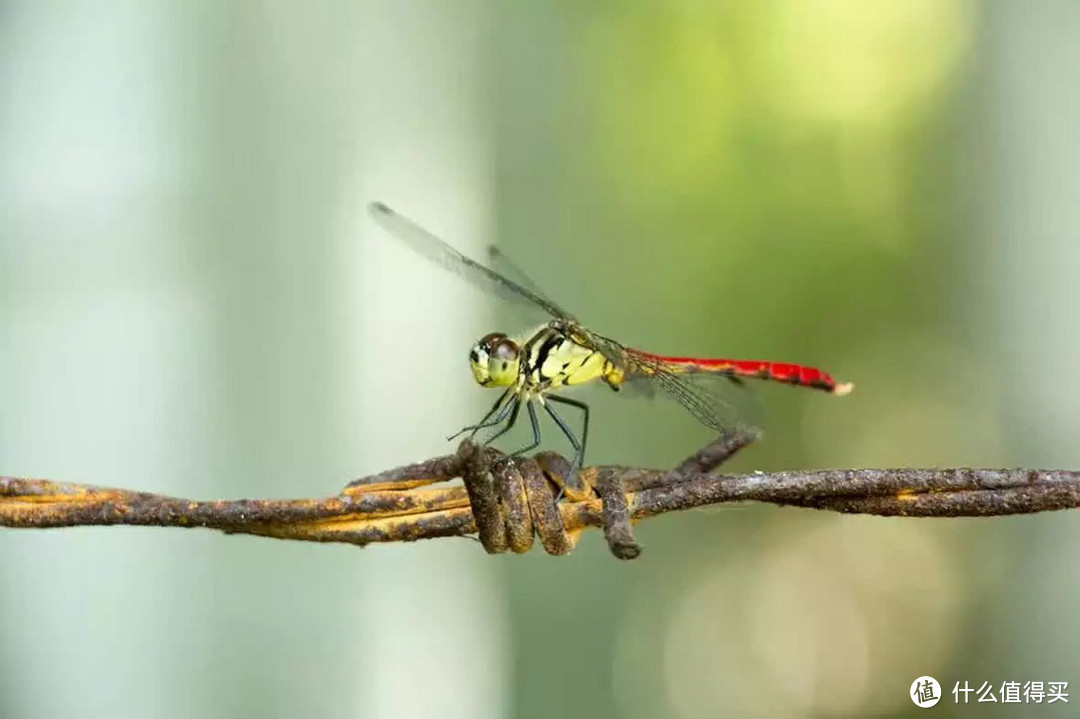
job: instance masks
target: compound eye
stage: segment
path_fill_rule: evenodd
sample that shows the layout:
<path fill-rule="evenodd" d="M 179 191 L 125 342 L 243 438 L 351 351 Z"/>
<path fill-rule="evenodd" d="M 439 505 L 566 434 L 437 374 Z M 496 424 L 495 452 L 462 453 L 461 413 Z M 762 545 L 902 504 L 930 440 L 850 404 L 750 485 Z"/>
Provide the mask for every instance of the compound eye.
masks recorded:
<path fill-rule="evenodd" d="M 503 361 L 509 361 L 517 358 L 518 352 L 518 345 L 504 336 L 504 337 L 496 342 L 491 350 L 492 357 Z"/>
<path fill-rule="evenodd" d="M 504 333 L 496 332 L 494 333 L 490 333 L 484 336 L 478 341 L 476 346 L 481 349 L 485 350 L 489 353 L 493 352 L 493 348 L 500 342 L 508 339 Z"/>

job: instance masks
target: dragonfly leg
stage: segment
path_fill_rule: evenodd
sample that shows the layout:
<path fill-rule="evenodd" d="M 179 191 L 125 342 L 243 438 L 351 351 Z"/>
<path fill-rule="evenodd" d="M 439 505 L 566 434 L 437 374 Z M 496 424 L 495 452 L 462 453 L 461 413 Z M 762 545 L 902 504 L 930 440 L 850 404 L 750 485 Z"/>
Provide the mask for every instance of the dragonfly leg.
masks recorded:
<path fill-rule="evenodd" d="M 580 449 L 575 458 L 574 468 L 578 469 L 582 468 L 584 455 L 586 451 L 589 425 L 589 406 L 584 402 L 575 399 L 557 396 L 553 394 L 546 397 L 547 401 L 548 400 L 572 406 L 579 409 L 583 412 L 583 421 L 580 444 Z M 558 417 L 554 414 L 553 409 L 547 408 L 549 413 L 568 437 L 573 445 L 577 448 L 573 436 Z"/>
<path fill-rule="evenodd" d="M 484 440 L 483 444 L 486 445 L 490 444 L 500 437 L 515 426 L 522 403 L 519 399 L 515 398 L 512 402 L 513 409 L 510 414 L 509 418 L 501 428 L 491 436 Z"/>
<path fill-rule="evenodd" d="M 466 432 L 472 432 L 470 439 L 479 430 L 498 424 L 506 419 L 506 415 L 510 410 L 513 403 L 502 406 L 505 401 L 512 395 L 512 388 L 508 388 L 496 401 L 489 411 L 485 415 L 481 421 L 477 424 L 464 427 L 456 433 L 447 438 L 449 442 Z M 495 419 L 491 419 L 498 411 L 498 415 Z"/>
<path fill-rule="evenodd" d="M 527 409 L 529 416 L 533 437 L 532 442 L 528 445 L 508 455 L 509 457 L 514 458 L 531 451 L 537 447 L 541 441 L 541 437 L 539 425 L 539 420 L 536 413 L 534 401 L 530 400 L 525 400 L 527 404 Z"/>
<path fill-rule="evenodd" d="M 584 441 L 579 441 L 566 423 L 554 410 L 549 404 L 544 403 L 544 407 L 547 412 L 560 428 L 573 447 L 575 454 L 565 481 L 579 488 L 578 472 L 582 466 L 584 454 Z M 558 398 L 564 403 L 579 406 L 585 410 L 587 424 L 588 411 L 585 405 L 576 401 L 569 401 L 565 398 Z M 556 504 L 562 497 L 565 491 L 561 486 L 554 500 Z M 553 396 L 547 399 L 554 399 Z"/>

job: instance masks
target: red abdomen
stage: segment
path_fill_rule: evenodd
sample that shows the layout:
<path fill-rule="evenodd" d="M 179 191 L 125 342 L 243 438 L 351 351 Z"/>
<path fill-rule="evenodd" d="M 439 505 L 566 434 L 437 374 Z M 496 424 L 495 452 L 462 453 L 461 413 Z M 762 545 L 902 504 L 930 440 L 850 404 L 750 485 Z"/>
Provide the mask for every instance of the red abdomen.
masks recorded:
<path fill-rule="evenodd" d="M 827 373 L 817 368 L 793 364 L 754 360 L 708 359 L 685 357 L 669 357 L 634 350 L 634 354 L 655 363 L 661 364 L 675 372 L 699 372 L 725 374 L 733 377 L 763 379 L 822 390 L 838 395 L 845 395 L 853 389 L 852 383 L 839 383 Z"/>

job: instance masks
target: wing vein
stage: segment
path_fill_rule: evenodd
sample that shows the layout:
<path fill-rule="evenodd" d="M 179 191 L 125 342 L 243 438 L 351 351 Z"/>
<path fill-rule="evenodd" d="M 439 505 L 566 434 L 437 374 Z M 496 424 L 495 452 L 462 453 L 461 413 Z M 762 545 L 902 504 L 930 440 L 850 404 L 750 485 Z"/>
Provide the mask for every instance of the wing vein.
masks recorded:
<path fill-rule="evenodd" d="M 465 255 L 403 215 L 396 212 L 383 203 L 377 202 L 369 204 L 369 213 L 386 231 L 417 253 L 442 268 L 456 274 L 480 289 L 507 300 L 539 308 L 552 317 L 569 320 L 573 320 L 572 316 L 552 301 L 539 293 L 523 286 Z"/>

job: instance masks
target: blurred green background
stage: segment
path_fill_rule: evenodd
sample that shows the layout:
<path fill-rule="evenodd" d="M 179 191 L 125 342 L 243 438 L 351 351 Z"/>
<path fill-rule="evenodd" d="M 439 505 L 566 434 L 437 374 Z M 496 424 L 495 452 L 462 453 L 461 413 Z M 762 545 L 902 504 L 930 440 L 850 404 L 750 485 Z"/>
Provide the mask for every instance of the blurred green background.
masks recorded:
<path fill-rule="evenodd" d="M 783 387 L 760 387 L 769 434 L 732 469 L 943 465 L 1079 467 L 1077 390 L 1080 149 L 1080 3 L 945 0 L 559 3 L 459 2 L 177 3 L 114 0 L 92 3 L 0 3 L 0 471 L 197 497 L 326 496 L 354 477 L 447 451 L 444 436 L 477 418 L 493 397 L 472 384 L 465 353 L 479 334 L 529 322 L 399 248 L 368 221 L 365 203 L 383 199 L 470 253 L 496 241 L 554 297 L 602 332 L 655 352 L 815 363 L 858 386 L 845 400 Z M 484 555 L 475 541 L 451 540 L 365 549 L 285 543 L 204 532 L 115 528 L 0 534 L 0 717 L 741 717 L 922 716 L 907 695 L 912 679 L 929 673 L 946 688 L 933 716 L 1076 716 L 1080 692 L 1078 521 L 1066 513 L 994 520 L 893 520 L 743 505 L 665 516 L 638 526 L 643 557 L 620 564 L 593 531 L 570 557 Z M 617 398 L 600 389 L 582 395 L 595 404 L 590 461 L 669 467 L 710 437 L 676 406 Z M 1068 681 L 1077 697 L 1050 705 L 954 704 L 954 683 Z"/>

